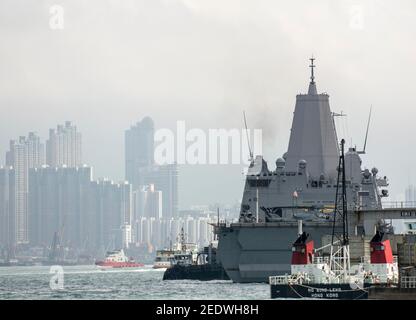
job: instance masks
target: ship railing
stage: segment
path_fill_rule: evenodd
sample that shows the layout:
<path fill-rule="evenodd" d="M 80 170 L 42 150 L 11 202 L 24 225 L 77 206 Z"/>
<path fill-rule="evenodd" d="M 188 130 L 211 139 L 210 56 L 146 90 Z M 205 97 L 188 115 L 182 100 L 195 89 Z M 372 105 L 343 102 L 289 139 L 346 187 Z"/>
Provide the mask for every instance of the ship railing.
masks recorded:
<path fill-rule="evenodd" d="M 415 289 L 416 287 L 416 276 L 402 276 L 400 279 L 400 287 L 402 288 L 406 288 L 411 289 L 409 288 Z"/>
<path fill-rule="evenodd" d="M 416 201 L 385 201 L 387 202 L 382 202 L 382 207 L 385 208 L 389 209 L 398 208 L 416 208 Z"/>
<path fill-rule="evenodd" d="M 276 285 L 279 284 L 288 284 L 301 283 L 301 280 L 299 276 L 297 275 L 289 275 L 285 274 L 287 275 L 275 276 L 273 276 L 269 278 L 269 283 L 272 284 Z"/>
<path fill-rule="evenodd" d="M 289 275 L 285 275 L 281 276 L 270 276 L 269 279 L 269 284 L 271 285 L 288 284 L 289 280 Z"/>
<path fill-rule="evenodd" d="M 329 258 L 331 257 L 314 257 L 313 259 L 313 263 L 316 264 L 329 264 Z"/>
<path fill-rule="evenodd" d="M 308 283 L 313 282 L 313 277 L 312 275 L 298 274 L 291 275 L 285 274 L 286 275 L 276 276 L 270 276 L 269 279 L 269 283 L 270 285 L 289 284 L 297 284 Z"/>

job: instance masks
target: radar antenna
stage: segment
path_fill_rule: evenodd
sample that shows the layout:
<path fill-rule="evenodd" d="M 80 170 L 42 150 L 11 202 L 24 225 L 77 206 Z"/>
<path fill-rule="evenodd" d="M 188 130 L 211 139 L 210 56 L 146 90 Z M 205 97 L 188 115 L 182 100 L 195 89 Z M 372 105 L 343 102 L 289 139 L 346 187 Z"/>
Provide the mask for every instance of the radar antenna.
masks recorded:
<path fill-rule="evenodd" d="M 243 113 L 245 128 L 247 141 L 249 152 L 250 157 L 249 160 L 251 163 L 253 160 L 253 154 L 250 143 L 248 129 L 247 124 L 245 111 L 243 111 Z"/>
<path fill-rule="evenodd" d="M 347 115 L 343 113 L 342 109 L 341 112 L 342 113 L 331 112 L 333 125 L 334 127 L 336 139 L 336 141 L 338 141 L 338 137 L 336 127 L 337 127 L 335 121 L 335 117 L 346 117 Z"/>
<path fill-rule="evenodd" d="M 359 154 L 365 154 L 366 152 L 366 148 L 368 135 L 370 123 L 372 112 L 372 105 L 371 105 L 369 113 L 367 125 L 365 139 L 363 149 L 362 151 L 358 151 Z"/>

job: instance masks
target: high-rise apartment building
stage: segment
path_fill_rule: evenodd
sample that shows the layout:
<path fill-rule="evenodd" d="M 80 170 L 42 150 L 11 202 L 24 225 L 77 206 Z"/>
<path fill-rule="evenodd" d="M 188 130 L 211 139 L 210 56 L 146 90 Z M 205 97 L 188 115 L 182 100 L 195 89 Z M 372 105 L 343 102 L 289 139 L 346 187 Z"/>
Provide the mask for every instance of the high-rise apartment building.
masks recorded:
<path fill-rule="evenodd" d="M 126 241 L 132 241 L 131 236 L 131 226 L 133 222 L 132 205 L 132 196 L 131 185 L 125 181 L 117 183 L 107 179 L 101 179 L 91 183 L 89 202 L 88 208 L 82 217 L 89 217 L 88 221 L 84 221 L 82 225 L 85 230 L 83 239 L 93 249 L 103 248 L 110 249 L 114 249 L 126 247 Z"/>
<path fill-rule="evenodd" d="M 64 125 L 58 125 L 56 129 L 49 129 L 49 138 L 46 143 L 46 163 L 52 167 L 58 167 L 62 166 L 73 167 L 82 166 L 82 144 L 81 133 L 77 131 L 77 127 L 73 125 L 70 121 L 66 121 Z"/>
<path fill-rule="evenodd" d="M 157 219 L 162 218 L 162 201 L 163 195 L 161 191 L 155 189 L 154 183 L 147 186 L 143 186 L 140 190 L 133 191 L 134 205 L 135 210 L 134 214 L 136 219 L 143 217 L 153 217 Z"/>
<path fill-rule="evenodd" d="M 29 169 L 40 167 L 44 162 L 44 148 L 39 138 L 34 132 L 30 132 L 28 137 L 22 136 L 17 140 L 10 140 L 10 148 L 6 155 L 6 165 L 10 168 L 8 171 L 9 196 L 8 207 L 9 211 L 8 220 L 9 229 L 8 236 L 8 244 L 12 246 L 29 243 L 29 220 L 28 203 L 29 181 Z"/>
<path fill-rule="evenodd" d="M 31 168 L 36 168 L 40 167 L 46 163 L 45 151 L 45 147 L 43 143 L 41 142 L 40 138 L 37 134 L 33 132 L 29 132 L 27 139 L 26 137 L 26 141 L 28 156 L 28 167 Z"/>
<path fill-rule="evenodd" d="M 0 245 L 3 245 L 3 247 L 8 248 L 10 245 L 10 236 L 11 224 L 10 226 L 11 221 L 10 216 L 11 212 L 10 207 L 12 205 L 13 199 L 10 198 L 10 193 L 11 181 L 10 182 L 11 173 L 10 172 L 11 168 L 6 166 L 7 167 L 0 167 Z"/>
<path fill-rule="evenodd" d="M 30 215 L 29 224 L 30 244 L 44 246 L 50 245 L 55 232 L 59 232 L 62 239 L 62 244 L 75 247 L 79 247 L 83 244 L 84 236 L 84 220 L 88 213 L 88 203 L 90 196 L 90 187 L 92 179 L 92 168 L 88 167 L 70 168 L 62 167 L 60 168 L 44 166 L 45 167 L 31 169 L 29 173 L 29 204 L 28 206 Z"/>
<path fill-rule="evenodd" d="M 56 168 L 46 166 L 30 170 L 29 210 L 31 214 L 30 227 L 30 239 L 32 245 L 48 246 L 51 242 L 55 232 L 59 232 L 63 245 L 74 248 L 95 252 L 101 248 L 119 248 L 126 245 L 126 241 L 131 241 L 132 206 L 131 187 L 127 182 L 117 183 L 106 179 L 94 181 L 92 175 L 92 168 L 85 166 L 73 168 L 62 167 Z"/>
<path fill-rule="evenodd" d="M 196 244 L 201 247 L 207 245 L 215 239 L 212 230 L 212 224 L 215 223 L 215 217 L 206 214 L 205 216 L 195 217 L 188 216 L 179 218 L 161 219 L 157 219 L 153 217 L 141 217 L 137 220 L 135 228 L 137 228 L 136 243 L 140 245 L 145 245 L 154 250 L 172 247 L 178 242 L 178 237 L 183 227 L 185 235 L 185 241 Z"/>
<path fill-rule="evenodd" d="M 170 164 L 168 165 L 155 165 L 150 167 L 144 168 L 140 171 L 144 181 L 144 184 L 148 185 L 153 184 L 156 190 L 160 190 L 162 193 L 162 205 L 163 217 L 165 218 L 178 217 L 178 168 L 176 164 Z"/>
<path fill-rule="evenodd" d="M 51 129 L 47 143 L 45 157 L 45 147 L 35 133 L 31 132 L 25 137 L 10 141 L 10 148 L 6 155 L 6 166 L 0 168 L 0 249 L 14 250 L 18 245 L 25 244 L 44 247 L 50 246 L 56 232 L 59 234 L 61 244 L 66 247 L 94 252 L 103 248 L 114 248 L 127 247 L 132 240 L 133 211 L 132 186 L 125 181 L 118 183 L 107 180 L 93 181 L 92 168 L 81 164 L 81 135 L 69 121 L 64 125 L 58 125 L 57 129 Z"/>
<path fill-rule="evenodd" d="M 14 212 L 12 215 L 12 228 L 11 233 L 12 239 L 12 243 L 16 245 L 28 243 L 28 210 L 27 206 L 28 202 L 28 148 L 24 137 L 20 137 L 18 142 L 15 141 L 11 142 L 10 150 L 10 154 L 12 154 L 13 160 L 13 169 L 12 190 L 14 201 Z"/>

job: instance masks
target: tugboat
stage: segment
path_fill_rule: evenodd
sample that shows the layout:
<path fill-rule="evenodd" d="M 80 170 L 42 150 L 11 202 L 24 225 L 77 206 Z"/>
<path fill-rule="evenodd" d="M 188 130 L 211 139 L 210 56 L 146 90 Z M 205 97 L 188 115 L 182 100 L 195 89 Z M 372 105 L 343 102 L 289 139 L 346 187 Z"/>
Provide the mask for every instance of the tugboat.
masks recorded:
<path fill-rule="evenodd" d="M 128 258 L 124 253 L 123 249 L 119 250 L 116 250 L 107 252 L 106 257 L 103 261 L 97 261 L 95 264 L 100 267 L 107 268 L 132 268 L 143 267 L 144 265 L 145 264 L 135 262 L 132 258 Z"/>
<path fill-rule="evenodd" d="M 217 258 L 218 238 L 209 244 L 209 246 L 205 246 L 202 250 L 198 252 L 195 260 L 191 254 L 180 254 L 174 255 L 174 259 L 175 263 L 169 268 L 165 272 L 163 276 L 163 280 L 197 280 L 201 281 L 220 280 L 230 280 L 229 276 L 226 273 L 222 265 Z M 183 249 L 185 239 L 182 228 L 180 239 L 181 246 Z M 218 216 L 218 224 L 219 222 L 219 208 L 217 212 Z"/>
<path fill-rule="evenodd" d="M 392 254 L 389 240 L 383 241 L 383 234 L 378 231 L 370 242 L 371 252 L 371 258 L 370 263 L 364 263 L 351 267 L 348 234 L 348 222 L 346 194 L 344 150 L 345 140 L 341 140 L 341 155 L 339 159 L 337 188 L 333 223 L 333 227 L 330 257 L 320 257 L 314 255 L 327 246 L 314 250 L 314 241 L 307 241 L 309 236 L 306 232 L 301 232 L 302 224 L 299 224 L 299 237 L 292 246 L 291 274 L 287 275 L 270 277 L 271 298 L 307 298 L 353 300 L 360 299 L 368 299 L 369 287 L 376 285 L 393 285 L 398 283 L 398 268 Z"/>
<path fill-rule="evenodd" d="M 189 259 L 178 260 L 176 264 L 166 270 L 163 276 L 163 280 L 182 280 L 186 279 L 191 280 L 207 281 L 214 280 L 230 280 L 221 264 L 217 261 L 216 254 L 217 247 L 216 244 L 212 243 L 198 253 L 196 261 L 189 261 Z"/>

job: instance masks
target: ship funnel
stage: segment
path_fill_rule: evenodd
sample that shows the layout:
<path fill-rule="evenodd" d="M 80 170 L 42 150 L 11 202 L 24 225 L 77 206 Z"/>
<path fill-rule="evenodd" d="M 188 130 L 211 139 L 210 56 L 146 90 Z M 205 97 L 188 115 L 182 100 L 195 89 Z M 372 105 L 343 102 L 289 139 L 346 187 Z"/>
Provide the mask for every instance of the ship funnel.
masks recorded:
<path fill-rule="evenodd" d="M 312 263 L 313 258 L 314 246 L 314 242 L 313 240 L 309 241 L 307 241 L 308 236 L 310 235 L 304 232 L 297 238 L 297 239 L 294 243 L 292 249 L 292 255 L 291 264 L 294 265 L 303 265 L 307 264 Z"/>
<path fill-rule="evenodd" d="M 383 240 L 384 233 L 377 231 L 375 235 L 373 237 L 370 242 L 370 249 L 371 251 L 370 256 L 370 260 L 372 264 L 381 264 L 392 263 L 395 261 L 394 260 L 391 247 L 390 240 Z"/>

